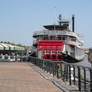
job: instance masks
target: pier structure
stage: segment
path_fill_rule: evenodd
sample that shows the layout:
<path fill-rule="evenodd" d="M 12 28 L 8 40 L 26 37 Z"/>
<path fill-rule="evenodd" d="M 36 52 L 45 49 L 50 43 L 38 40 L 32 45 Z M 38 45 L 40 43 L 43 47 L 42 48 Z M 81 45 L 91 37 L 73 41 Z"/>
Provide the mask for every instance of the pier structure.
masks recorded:
<path fill-rule="evenodd" d="M 0 62 L 5 61 L 15 61 L 15 57 L 18 56 L 24 56 L 22 55 L 26 54 L 26 51 L 24 47 L 23 46 L 19 46 L 12 43 L 6 42 L 0 42 Z"/>
<path fill-rule="evenodd" d="M 63 61 L 57 61 L 45 60 L 39 59 L 35 57 L 25 56 L 18 56 L 14 62 L 9 61 L 7 62 L 0 62 L 0 92 L 77 92 L 92 92 L 92 68 L 82 66 L 73 64 L 70 64 Z"/>
<path fill-rule="evenodd" d="M 41 76 L 40 73 L 39 73 L 33 69 L 32 68 L 28 63 L 18 62 L 10 62 L 12 63 L 6 62 L 7 63 L 4 62 L 0 63 L 0 92 L 64 92 L 62 91 L 58 88 L 52 83 Z"/>

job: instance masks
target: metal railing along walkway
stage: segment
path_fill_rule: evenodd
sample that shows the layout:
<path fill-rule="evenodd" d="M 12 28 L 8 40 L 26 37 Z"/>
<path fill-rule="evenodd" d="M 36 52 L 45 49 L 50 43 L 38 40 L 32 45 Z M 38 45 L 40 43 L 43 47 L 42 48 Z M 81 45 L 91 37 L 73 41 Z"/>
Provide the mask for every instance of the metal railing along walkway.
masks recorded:
<path fill-rule="evenodd" d="M 62 79 L 64 82 L 68 82 L 69 84 L 70 85 L 74 85 L 78 87 L 78 91 L 85 92 L 92 92 L 92 68 L 82 66 L 73 64 L 67 63 L 63 61 L 57 61 L 59 62 L 47 60 L 43 60 L 33 57 L 29 57 L 29 61 L 30 61 L 34 64 L 38 66 L 44 70 L 45 71 L 50 72 L 48 73 L 53 74 L 53 78 L 55 75 L 58 79 Z"/>
<path fill-rule="evenodd" d="M 18 61 L 16 62 L 25 62 L 23 61 L 28 62 L 30 62 L 36 65 L 37 66 L 38 66 L 45 71 L 49 72 L 51 74 L 59 79 L 61 79 L 65 82 L 67 83 L 68 82 L 70 86 L 75 85 L 78 89 L 78 91 L 85 92 L 92 92 L 92 68 L 82 66 L 73 64 L 67 63 L 63 61 L 60 61 L 56 62 L 58 61 L 45 60 L 39 59 L 35 57 L 27 56 L 15 56 L 17 57 L 13 57 L 15 58 L 14 61 L 14 62 Z M 6 61 L 8 60 L 9 62 L 12 60 L 7 59 L 3 60 Z M 2 59 L 1 61 L 3 61 Z"/>

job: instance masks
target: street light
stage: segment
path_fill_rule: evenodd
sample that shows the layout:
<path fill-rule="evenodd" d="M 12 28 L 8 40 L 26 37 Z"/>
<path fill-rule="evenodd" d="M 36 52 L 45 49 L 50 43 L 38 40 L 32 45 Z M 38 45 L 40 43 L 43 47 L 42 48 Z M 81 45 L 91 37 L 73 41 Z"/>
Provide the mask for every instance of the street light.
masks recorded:
<path fill-rule="evenodd" d="M 89 48 L 88 56 L 88 60 L 91 64 L 91 69 L 92 67 L 92 48 Z"/>

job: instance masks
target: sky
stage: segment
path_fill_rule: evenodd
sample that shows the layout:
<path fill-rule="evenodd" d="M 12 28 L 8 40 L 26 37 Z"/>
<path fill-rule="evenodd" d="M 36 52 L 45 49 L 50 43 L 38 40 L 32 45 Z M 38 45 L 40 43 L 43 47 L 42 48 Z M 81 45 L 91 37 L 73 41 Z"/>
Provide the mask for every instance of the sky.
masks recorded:
<path fill-rule="evenodd" d="M 35 31 L 38 31 L 43 30 L 43 25 L 51 24 L 55 24 L 57 23 L 57 19 L 59 14 L 62 14 L 62 18 L 71 20 L 71 17 L 73 13 L 75 16 L 75 32 L 80 34 L 82 37 L 84 41 L 84 45 L 86 48 L 91 47 L 92 47 L 92 0 L 0 0 L 0 41 L 8 41 L 13 42 L 17 44 L 19 43 L 24 45 L 28 45 L 28 46 L 32 45 L 33 41 L 33 37 L 32 36 Z"/>

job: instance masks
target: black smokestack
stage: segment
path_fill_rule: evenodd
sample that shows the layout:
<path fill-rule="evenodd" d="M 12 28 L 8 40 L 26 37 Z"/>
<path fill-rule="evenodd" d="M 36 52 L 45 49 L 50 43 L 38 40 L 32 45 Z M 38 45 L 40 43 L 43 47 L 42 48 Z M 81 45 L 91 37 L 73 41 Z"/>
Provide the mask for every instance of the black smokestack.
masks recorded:
<path fill-rule="evenodd" d="M 75 29 L 74 31 L 75 27 L 74 29 L 75 18 L 73 14 L 72 17 L 72 30 L 74 33 Z"/>

